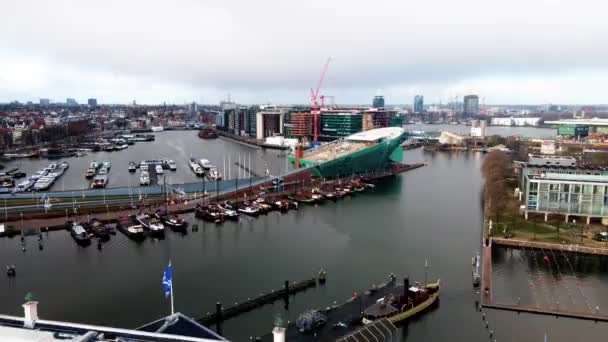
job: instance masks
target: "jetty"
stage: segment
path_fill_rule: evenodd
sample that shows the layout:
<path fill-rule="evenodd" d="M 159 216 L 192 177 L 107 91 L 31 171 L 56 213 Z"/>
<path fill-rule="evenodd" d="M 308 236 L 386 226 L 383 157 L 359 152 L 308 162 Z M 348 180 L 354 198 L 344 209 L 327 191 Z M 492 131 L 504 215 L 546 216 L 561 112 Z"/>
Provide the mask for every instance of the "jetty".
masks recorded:
<path fill-rule="evenodd" d="M 235 304 L 226 308 L 222 307 L 221 303 L 216 303 L 216 311 L 213 313 L 208 313 L 204 316 L 196 319 L 196 321 L 204 325 L 216 324 L 257 308 L 274 302 L 278 300 L 284 299 L 288 301 L 288 296 L 298 293 L 317 286 L 317 279 L 314 278 L 309 279 L 297 282 L 293 282 L 285 281 L 283 289 L 277 290 L 272 290 L 268 293 L 260 293 L 257 297 L 249 299 L 243 302 Z"/>

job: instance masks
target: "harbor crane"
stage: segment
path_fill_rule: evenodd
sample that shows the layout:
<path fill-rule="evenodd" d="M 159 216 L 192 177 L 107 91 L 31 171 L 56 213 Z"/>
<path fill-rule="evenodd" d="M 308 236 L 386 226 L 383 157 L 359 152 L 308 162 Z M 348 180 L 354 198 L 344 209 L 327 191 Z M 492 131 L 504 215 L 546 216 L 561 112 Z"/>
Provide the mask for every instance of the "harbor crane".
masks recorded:
<path fill-rule="evenodd" d="M 314 138 L 314 142 L 318 142 L 318 129 L 319 123 L 318 125 L 320 110 L 319 103 L 318 103 L 320 87 L 321 87 L 325 77 L 329 64 L 331 60 L 331 57 L 329 57 L 324 65 L 320 78 L 317 85 L 316 90 L 311 89 L 311 98 L 312 106 L 311 111 L 313 115 L 314 120 L 313 124 Z"/>

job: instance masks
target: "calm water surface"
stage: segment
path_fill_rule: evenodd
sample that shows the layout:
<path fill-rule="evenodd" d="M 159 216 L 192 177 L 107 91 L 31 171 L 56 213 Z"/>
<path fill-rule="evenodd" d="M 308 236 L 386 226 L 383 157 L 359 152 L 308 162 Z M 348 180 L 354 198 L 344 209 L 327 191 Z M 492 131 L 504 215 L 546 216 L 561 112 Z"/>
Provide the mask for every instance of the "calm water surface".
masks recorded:
<path fill-rule="evenodd" d="M 285 214 L 273 213 L 256 219 L 243 217 L 239 223 L 229 222 L 220 227 L 199 221 L 187 214 L 188 221 L 201 225 L 201 230 L 184 236 L 168 231 L 165 240 L 147 240 L 139 244 L 129 240 L 119 233 L 100 252 L 94 247 L 78 248 L 65 231 L 45 234 L 45 250 L 36 250 L 34 237 L 29 238 L 28 251 L 22 254 L 18 239 L 0 239 L 0 261 L 17 265 L 18 277 L 0 279 L 0 312 L 21 315 L 21 303 L 26 292 L 34 292 L 40 303 L 40 314 L 42 318 L 134 327 L 168 314 L 169 306 L 161 287 L 161 274 L 170 258 L 173 264 L 176 309 L 196 318 L 212 310 L 217 300 L 227 305 L 282 286 L 284 279 L 298 280 L 313 276 L 322 268 L 328 271 L 327 285 L 294 296 L 287 312 L 282 301 L 227 321 L 223 327 L 223 334 L 234 341 L 246 341 L 251 336 L 266 334 L 271 330 L 274 313 L 281 312 L 292 322 L 304 310 L 348 299 L 353 291 L 359 292 L 386 280 L 390 272 L 422 281 L 424 277 L 424 262 L 429 260 L 429 279 L 441 278 L 443 285 L 440 307 L 406 324 L 400 331 L 402 341 L 490 341 L 489 336 L 475 307 L 476 294 L 471 285 L 471 256 L 479 249 L 481 224 L 480 177 L 481 154 L 428 154 L 419 149 L 404 152 L 405 162 L 429 162 L 428 166 L 383 182 L 373 191 L 335 203 L 328 203 Z M 541 341 L 546 331 L 550 341 L 603 340 L 608 332 L 608 324 L 486 310 L 496 341 Z M 503 285 L 496 285 L 502 301 L 526 296 L 530 291 L 524 279 L 527 269 L 511 262 L 507 251 L 497 250 L 494 269 Z M 585 273 L 583 282 L 606 287 L 605 268 L 598 267 Z M 255 151 L 243 146 L 217 140 L 199 144 L 217 144 L 217 153 L 233 153 Z M 284 158 L 269 154 L 264 158 L 276 171 L 284 166 Z M 181 146 L 182 142 L 163 143 L 157 140 L 158 146 Z M 587 298 L 600 296 L 601 292 L 585 291 Z M 201 149 L 200 155 L 211 155 L 211 149 Z M 191 152 L 184 146 L 182 156 L 186 159 Z M 195 139 L 183 145 L 200 143 Z M 259 166 L 264 164 L 261 158 L 256 158 Z"/>

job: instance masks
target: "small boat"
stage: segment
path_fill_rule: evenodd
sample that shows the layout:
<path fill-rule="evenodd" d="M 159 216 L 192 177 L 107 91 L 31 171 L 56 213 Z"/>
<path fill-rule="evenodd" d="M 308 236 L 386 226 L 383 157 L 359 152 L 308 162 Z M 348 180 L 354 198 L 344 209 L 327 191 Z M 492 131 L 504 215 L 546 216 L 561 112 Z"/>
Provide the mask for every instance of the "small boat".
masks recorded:
<path fill-rule="evenodd" d="M 200 159 L 198 162 L 201 167 L 206 170 L 207 170 L 211 169 L 212 165 L 209 160 L 205 159 Z"/>
<path fill-rule="evenodd" d="M 148 171 L 144 170 L 143 169 L 140 173 L 140 185 L 144 186 L 146 185 L 150 185 L 150 180 Z"/>
<path fill-rule="evenodd" d="M 103 174 L 101 172 L 100 174 L 96 176 L 91 184 L 91 187 L 94 188 L 105 188 L 108 182 L 108 178 L 107 174 Z"/>
<path fill-rule="evenodd" d="M 122 150 L 128 148 L 128 142 L 124 141 L 125 142 L 115 145 L 114 148 L 116 150 Z"/>
<path fill-rule="evenodd" d="M 169 168 L 171 171 L 175 171 L 177 168 L 176 164 L 174 160 L 169 160 Z"/>
<path fill-rule="evenodd" d="M 175 231 L 186 232 L 185 228 L 187 227 L 187 222 L 176 214 L 165 211 L 159 209 L 155 212 L 154 216 L 158 219 L 163 223 L 168 226 Z"/>
<path fill-rule="evenodd" d="M 290 203 L 286 200 L 284 200 L 278 199 L 271 204 L 273 208 L 273 209 L 278 210 L 282 212 L 287 212 L 290 208 Z"/>
<path fill-rule="evenodd" d="M 11 174 L 13 178 L 13 179 L 17 179 L 21 178 L 26 177 L 26 173 L 22 172 L 16 172 Z"/>
<path fill-rule="evenodd" d="M 2 176 L 4 177 L 0 177 L 0 188 L 13 188 L 15 185 L 14 179 L 12 177 L 8 176 Z M 42 178 L 43 179 L 47 177 L 43 177 L 38 180 L 39 182 Z"/>
<path fill-rule="evenodd" d="M 158 164 L 155 166 L 155 170 L 157 174 L 163 174 L 164 172 L 162 165 Z"/>
<path fill-rule="evenodd" d="M 317 203 L 317 201 L 313 196 L 313 195 L 309 193 L 300 192 L 293 195 L 290 195 L 289 198 L 298 202 L 299 203 L 312 204 Z"/>
<path fill-rule="evenodd" d="M 200 218 L 207 221 L 217 223 L 215 224 L 220 224 L 224 222 L 224 215 L 219 209 L 207 206 L 197 206 L 195 210 L 195 217 Z"/>
<path fill-rule="evenodd" d="M 96 170 L 92 168 L 89 168 L 85 173 L 85 178 L 89 179 L 94 177 L 96 174 Z"/>
<path fill-rule="evenodd" d="M 25 192 L 31 190 L 34 185 L 35 185 L 35 181 L 33 180 L 27 180 L 20 183 L 15 187 L 14 192 Z"/>
<path fill-rule="evenodd" d="M 265 214 L 266 214 L 273 209 L 272 206 L 267 203 L 266 203 L 264 198 L 260 197 L 253 202 L 252 205 L 256 206 L 260 211 L 260 213 Z"/>
<path fill-rule="evenodd" d="M 129 162 L 128 171 L 131 172 L 135 172 L 137 168 L 135 163 L 133 162 Z"/>
<path fill-rule="evenodd" d="M 241 203 L 238 208 L 238 212 L 249 216 L 256 217 L 260 215 L 259 209 L 253 206 L 248 205 L 244 203 Z"/>
<path fill-rule="evenodd" d="M 227 207 L 228 206 L 223 206 L 219 204 L 217 204 L 216 207 L 223 213 L 225 218 L 229 220 L 236 221 L 238 221 L 239 217 L 239 215 L 237 211 Z"/>
<path fill-rule="evenodd" d="M 111 168 L 111 162 L 106 160 L 106 162 L 105 160 L 102 164 L 102 167 L 108 170 L 112 169 Z"/>
<path fill-rule="evenodd" d="M 473 285 L 474 287 L 478 287 L 481 283 L 481 279 L 479 271 L 479 267 L 480 257 L 478 252 L 472 259 L 472 269 Z"/>
<path fill-rule="evenodd" d="M 151 217 L 149 214 L 142 213 L 138 215 L 137 214 L 136 219 L 151 235 L 160 236 L 164 235 L 164 226 L 160 220 L 155 217 Z"/>
<path fill-rule="evenodd" d="M 209 172 L 209 178 L 214 181 L 218 181 L 222 179 L 222 176 L 217 169 L 218 168 L 211 168 Z"/>
<path fill-rule="evenodd" d="M 99 170 L 98 175 L 107 175 L 109 170 L 104 167 L 103 167 Z"/>
<path fill-rule="evenodd" d="M 34 185 L 34 190 L 37 191 L 41 191 L 48 190 L 54 182 L 55 181 L 55 177 L 51 176 L 45 176 L 40 178 L 39 178 Z"/>
<path fill-rule="evenodd" d="M 66 225 L 70 231 L 71 236 L 72 236 L 77 243 L 83 245 L 90 244 L 91 240 L 90 238 L 90 234 L 86 231 L 82 225 L 76 222 L 71 221 L 67 221 Z"/>
<path fill-rule="evenodd" d="M 101 167 L 101 163 L 98 161 L 95 160 L 91 162 L 89 168 L 92 169 L 96 170 Z"/>
<path fill-rule="evenodd" d="M 151 129 L 152 132 L 160 132 L 164 131 L 164 127 L 162 126 L 152 126 Z"/>
<path fill-rule="evenodd" d="M 296 326 L 300 332 L 304 333 L 312 331 L 326 324 L 327 322 L 327 316 L 322 312 L 318 310 L 309 310 L 301 314 L 300 314 L 296 321 Z"/>
<path fill-rule="evenodd" d="M 40 171 L 36 171 L 31 177 L 32 180 L 36 180 L 40 178 L 48 175 L 48 171 L 46 170 L 38 170 Z"/>
<path fill-rule="evenodd" d="M 110 237 L 110 233 L 111 231 L 109 227 L 97 219 L 98 218 L 92 217 L 94 218 L 91 218 L 88 224 L 89 229 L 88 230 L 89 232 L 98 238 L 102 240 L 108 240 Z"/>
<path fill-rule="evenodd" d="M 63 161 L 59 166 L 61 169 L 65 170 L 69 168 L 69 164 L 67 162 Z"/>
<path fill-rule="evenodd" d="M 189 165 L 192 170 L 196 175 L 196 176 L 203 177 L 205 173 L 204 174 L 204 170 L 198 163 L 194 158 L 191 158 L 189 162 Z"/>
<path fill-rule="evenodd" d="M 139 223 L 135 221 L 134 217 L 119 216 L 117 226 L 118 230 L 119 230 L 128 237 L 135 240 L 141 240 L 145 239 L 144 230 L 143 226 Z"/>

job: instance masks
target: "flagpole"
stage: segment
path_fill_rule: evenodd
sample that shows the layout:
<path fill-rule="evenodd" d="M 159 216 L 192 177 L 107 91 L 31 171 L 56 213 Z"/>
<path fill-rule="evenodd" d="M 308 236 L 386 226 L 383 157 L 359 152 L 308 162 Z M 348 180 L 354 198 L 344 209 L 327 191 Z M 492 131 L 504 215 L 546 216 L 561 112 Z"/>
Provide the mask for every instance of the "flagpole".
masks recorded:
<path fill-rule="evenodd" d="M 172 278 L 173 273 L 172 266 L 171 267 L 171 289 L 170 293 L 171 307 L 171 313 L 173 316 L 174 312 L 174 296 L 173 291 L 174 293 L 173 286 L 173 276 Z M 171 266 L 171 261 L 170 264 Z"/>

